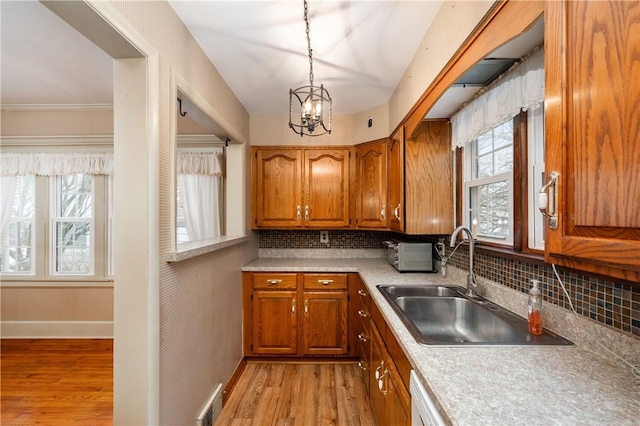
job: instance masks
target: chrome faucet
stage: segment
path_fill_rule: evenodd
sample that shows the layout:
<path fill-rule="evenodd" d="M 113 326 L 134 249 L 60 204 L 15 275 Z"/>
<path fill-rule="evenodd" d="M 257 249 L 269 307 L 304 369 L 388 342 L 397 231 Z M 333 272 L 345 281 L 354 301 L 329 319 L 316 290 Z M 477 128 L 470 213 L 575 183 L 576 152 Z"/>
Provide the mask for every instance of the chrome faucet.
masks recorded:
<path fill-rule="evenodd" d="M 476 281 L 475 275 L 473 271 L 474 265 L 474 240 L 472 232 L 468 228 L 463 226 L 458 226 L 453 232 L 450 238 L 450 247 L 452 248 L 455 246 L 456 238 L 459 232 L 462 231 L 466 232 L 468 238 L 469 244 L 469 273 L 467 277 L 467 291 L 466 295 L 470 297 L 474 297 L 479 295 L 485 290 L 480 283 L 479 285 Z"/>

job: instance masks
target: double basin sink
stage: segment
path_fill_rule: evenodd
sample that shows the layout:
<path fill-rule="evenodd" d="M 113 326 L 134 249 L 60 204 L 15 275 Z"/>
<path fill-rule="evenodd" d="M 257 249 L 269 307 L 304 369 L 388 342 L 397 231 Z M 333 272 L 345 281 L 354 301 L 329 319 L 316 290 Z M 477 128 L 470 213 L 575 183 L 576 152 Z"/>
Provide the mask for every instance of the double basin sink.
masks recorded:
<path fill-rule="evenodd" d="M 541 336 L 529 334 L 527 320 L 479 296 L 467 296 L 463 287 L 451 286 L 378 286 L 379 290 L 399 316 L 418 343 L 431 346 L 479 346 L 562 345 L 569 346 L 573 343 L 545 329 Z"/>

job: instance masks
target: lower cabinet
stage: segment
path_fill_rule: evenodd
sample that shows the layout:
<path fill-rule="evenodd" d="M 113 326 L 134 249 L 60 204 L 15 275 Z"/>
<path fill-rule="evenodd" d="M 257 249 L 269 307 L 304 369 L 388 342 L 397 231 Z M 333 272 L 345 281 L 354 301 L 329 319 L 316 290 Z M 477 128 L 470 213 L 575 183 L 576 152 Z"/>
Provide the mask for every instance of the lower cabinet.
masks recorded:
<path fill-rule="evenodd" d="M 354 316 L 361 318 L 357 344 L 359 363 L 366 389 L 368 390 L 374 416 L 378 425 L 400 426 L 411 424 L 411 403 L 408 389 L 411 366 L 391 332 L 384 321 L 363 283 L 358 279 L 356 283 L 357 303 L 354 303 Z"/>
<path fill-rule="evenodd" d="M 348 311 L 349 296 L 348 289 L 348 274 L 257 273 L 245 272 L 243 276 L 244 350 L 246 356 L 286 355 L 295 356 L 349 356 Z"/>

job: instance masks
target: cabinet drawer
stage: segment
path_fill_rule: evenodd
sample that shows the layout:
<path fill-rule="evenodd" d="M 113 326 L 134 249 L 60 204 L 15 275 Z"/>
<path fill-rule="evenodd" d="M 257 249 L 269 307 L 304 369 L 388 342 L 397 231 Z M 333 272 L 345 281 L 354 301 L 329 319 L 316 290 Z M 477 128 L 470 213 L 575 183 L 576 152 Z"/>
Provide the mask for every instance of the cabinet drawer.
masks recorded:
<path fill-rule="evenodd" d="M 345 290 L 348 288 L 347 283 L 347 274 L 304 274 L 304 290 Z"/>
<path fill-rule="evenodd" d="M 253 289 L 258 289 L 267 290 L 272 289 L 276 290 L 285 289 L 291 289 L 295 290 L 297 287 L 297 274 L 293 273 L 288 274 L 278 273 L 253 273 Z"/>

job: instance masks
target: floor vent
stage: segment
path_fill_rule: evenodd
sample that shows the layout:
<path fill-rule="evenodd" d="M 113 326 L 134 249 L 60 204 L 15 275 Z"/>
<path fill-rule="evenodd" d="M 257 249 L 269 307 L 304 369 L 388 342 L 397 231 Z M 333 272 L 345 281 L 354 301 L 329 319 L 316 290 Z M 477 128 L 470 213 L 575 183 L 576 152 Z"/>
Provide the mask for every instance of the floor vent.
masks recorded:
<path fill-rule="evenodd" d="M 212 426 L 215 420 L 219 414 L 222 408 L 222 383 L 218 384 L 218 385 L 200 414 L 196 420 L 196 426 Z"/>

